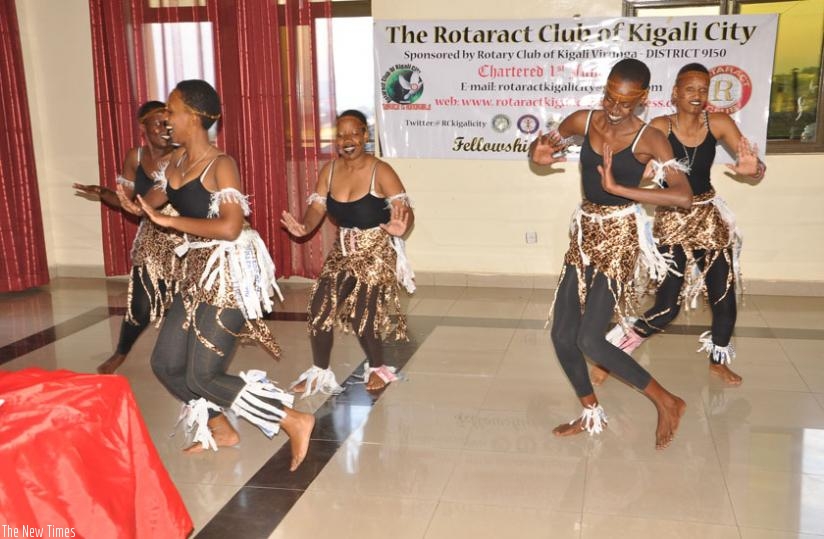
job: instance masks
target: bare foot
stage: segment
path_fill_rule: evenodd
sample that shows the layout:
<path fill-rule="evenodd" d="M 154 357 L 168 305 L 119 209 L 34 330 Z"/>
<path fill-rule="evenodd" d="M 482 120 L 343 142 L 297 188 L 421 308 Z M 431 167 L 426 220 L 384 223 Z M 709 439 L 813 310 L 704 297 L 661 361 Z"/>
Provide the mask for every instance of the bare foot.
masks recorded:
<path fill-rule="evenodd" d="M 376 391 L 385 388 L 387 384 L 376 372 L 371 372 L 369 379 L 366 385 L 366 389 L 369 391 Z"/>
<path fill-rule="evenodd" d="M 116 352 L 97 367 L 97 372 L 100 374 L 113 374 L 117 369 L 126 359 L 126 355 Z"/>
<path fill-rule="evenodd" d="M 300 382 L 289 390 L 295 393 L 304 393 L 306 390 L 306 382 L 305 380 Z"/>
<path fill-rule="evenodd" d="M 680 398 L 667 392 L 668 397 L 664 398 L 662 403 L 656 403 L 656 407 L 658 411 L 658 421 L 656 431 L 656 449 L 663 449 L 667 447 L 672 443 L 679 425 L 681 417 L 684 415 L 686 408 L 686 403 Z"/>
<path fill-rule="evenodd" d="M 710 363 L 709 369 L 711 373 L 721 378 L 727 385 L 736 386 L 740 385 L 742 382 L 742 377 L 731 370 L 727 365 L 723 364 Z"/>
<path fill-rule="evenodd" d="M 602 385 L 605 380 L 609 377 L 609 372 L 605 369 L 597 365 L 593 365 L 590 371 L 590 376 L 591 382 L 594 386 L 598 386 Z"/>
<path fill-rule="evenodd" d="M 583 420 L 579 416 L 579 418 L 570 423 L 563 423 L 552 430 L 553 434 L 558 437 L 564 437 L 571 436 L 586 432 L 586 430 L 583 425 Z"/>
<path fill-rule="evenodd" d="M 225 415 L 222 414 L 213 418 L 209 419 L 207 424 L 218 447 L 231 447 L 237 445 L 240 440 L 239 434 L 234 428 L 228 420 Z M 185 454 L 193 454 L 200 453 L 209 449 L 199 442 L 197 442 L 188 447 L 183 450 Z"/>
<path fill-rule="evenodd" d="M 315 423 L 315 419 L 314 415 L 296 411 L 290 408 L 284 408 L 286 416 L 281 422 L 281 426 L 289 437 L 292 456 L 290 468 L 290 471 L 294 471 L 301 465 L 307 454 L 312 431 Z"/>

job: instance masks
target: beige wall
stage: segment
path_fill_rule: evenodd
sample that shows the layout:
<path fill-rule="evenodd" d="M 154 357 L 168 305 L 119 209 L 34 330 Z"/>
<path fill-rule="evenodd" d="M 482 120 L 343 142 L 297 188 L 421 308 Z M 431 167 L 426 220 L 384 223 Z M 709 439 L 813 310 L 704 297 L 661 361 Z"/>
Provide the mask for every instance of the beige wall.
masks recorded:
<path fill-rule="evenodd" d="M 71 182 L 95 183 L 99 181 L 89 10 L 87 0 L 20 0 L 16 2 L 25 67 L 38 178 L 39 182 L 48 259 L 51 275 L 103 276 L 103 260 L 99 204 L 72 195 Z"/>
<path fill-rule="evenodd" d="M 499 282 L 530 286 L 552 285 L 566 247 L 569 217 L 580 196 L 577 165 L 566 165 L 563 171 L 549 175 L 533 174 L 525 162 L 500 162 L 461 160 L 392 160 L 416 204 L 417 223 L 408 243 L 409 255 L 423 282 L 454 283 L 479 282 L 486 275 L 506 276 Z M 34 137 L 50 265 L 58 275 L 102 274 L 101 226 L 97 205 L 73 196 L 69 186 L 73 180 L 94 182 L 98 178 L 91 48 L 87 0 L 26 0 L 17 2 L 31 104 Z M 767 156 L 768 177 L 760 186 L 745 185 L 724 177 L 724 167 L 715 168 L 715 185 L 735 211 L 745 236 L 743 270 L 751 291 L 760 291 L 759 284 L 775 281 L 803 281 L 809 294 L 821 290 L 824 282 L 824 185 L 821 181 L 824 155 Z M 385 0 L 372 0 L 375 19 L 486 19 L 620 15 L 620 0 L 499 2 L 495 0 L 420 0 L 408 3 Z M 538 244 L 525 244 L 525 232 L 537 232 Z"/>

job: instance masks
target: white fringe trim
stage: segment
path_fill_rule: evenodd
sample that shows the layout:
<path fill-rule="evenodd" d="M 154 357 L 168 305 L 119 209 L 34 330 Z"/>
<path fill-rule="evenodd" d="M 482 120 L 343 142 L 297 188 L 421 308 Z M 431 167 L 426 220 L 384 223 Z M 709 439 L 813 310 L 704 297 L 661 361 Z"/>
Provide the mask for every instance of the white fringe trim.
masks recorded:
<path fill-rule="evenodd" d="M 317 202 L 324 206 L 326 206 L 327 197 L 319 195 L 318 193 L 313 193 L 307 197 L 306 202 L 307 206 L 311 206 L 312 204 Z"/>
<path fill-rule="evenodd" d="M 126 178 L 121 175 L 118 175 L 116 179 L 116 184 L 121 185 L 133 191 L 134 189 L 134 185 L 135 185 L 134 181 L 126 179 Z"/>
<path fill-rule="evenodd" d="M 231 282 L 236 298 L 237 306 L 248 320 L 260 318 L 265 313 L 271 312 L 274 306 L 270 296 L 276 294 L 282 302 L 283 296 L 277 284 L 275 275 L 276 267 L 262 239 L 254 229 L 248 228 L 243 230 L 238 238 L 232 241 L 220 240 L 211 240 L 203 242 L 188 242 L 188 236 L 184 234 L 184 243 L 175 248 L 176 255 L 181 258 L 189 249 L 214 248 L 198 283 L 210 291 L 216 282 L 221 296 L 225 294 L 227 286 Z"/>
<path fill-rule="evenodd" d="M 688 174 L 690 173 L 690 167 L 682 160 L 673 158 L 663 163 L 656 160 L 650 160 L 654 171 L 654 175 L 652 179 L 653 183 L 657 184 L 659 187 L 664 188 L 667 171 L 667 169 L 673 169 Z"/>
<path fill-rule="evenodd" d="M 599 434 L 603 431 L 608 421 L 607 415 L 601 405 L 589 405 L 584 408 L 580 417 L 568 423 L 571 425 L 580 420 L 581 425 L 590 435 Z"/>
<path fill-rule="evenodd" d="M 743 235 L 737 225 L 734 213 L 731 210 L 724 199 L 718 196 L 714 196 L 709 202 L 713 204 L 718 211 L 722 219 L 727 225 L 731 235 L 732 244 L 733 266 L 733 270 L 737 285 L 741 286 L 741 281 L 740 256 L 743 245 Z"/>
<path fill-rule="evenodd" d="M 281 422 L 286 416 L 285 412 L 272 404 L 272 400 L 280 401 L 284 406 L 293 407 L 294 397 L 276 386 L 273 382 L 266 378 L 266 372 L 258 370 L 251 370 L 247 372 L 240 372 L 240 377 L 247 383 L 232 402 L 231 409 L 235 414 L 246 419 L 258 427 L 270 438 L 279 432 Z"/>
<path fill-rule="evenodd" d="M 245 195 L 236 189 L 232 188 L 225 188 L 211 194 L 209 210 L 207 217 L 212 218 L 219 216 L 220 212 L 220 205 L 226 203 L 236 203 L 240 205 L 244 216 L 249 216 L 251 212 L 248 195 Z"/>
<path fill-rule="evenodd" d="M 409 208 L 414 208 L 412 200 L 405 191 L 397 194 L 390 196 L 386 198 L 386 204 L 387 208 L 391 208 L 392 202 L 399 201 Z"/>
<path fill-rule="evenodd" d="M 168 180 L 166 174 L 166 170 L 169 164 L 168 160 L 163 162 L 158 163 L 158 167 L 156 171 L 152 174 L 152 178 L 155 184 L 154 188 L 161 190 L 165 193 L 167 189 L 168 184 Z"/>
<path fill-rule="evenodd" d="M 337 395 L 343 392 L 344 388 L 338 384 L 334 373 L 330 368 L 322 369 L 314 365 L 305 371 L 288 387 L 291 392 L 299 383 L 305 382 L 305 389 L 302 398 L 321 393 L 329 395 Z"/>
<path fill-rule="evenodd" d="M 712 340 L 711 331 L 706 331 L 699 336 L 700 347 L 695 352 L 707 352 L 711 359 L 716 363 L 724 365 L 728 365 L 731 364 L 736 355 L 734 347 L 731 342 L 725 347 L 721 347 L 714 344 Z"/>
<path fill-rule="evenodd" d="M 200 443 L 204 449 L 211 449 L 217 452 L 218 448 L 208 425 L 209 415 L 209 410 L 222 411 L 220 407 L 204 398 L 194 399 L 182 405 L 177 424 L 183 421 L 187 435 L 191 435 L 191 439 L 193 443 Z"/>
<path fill-rule="evenodd" d="M 405 288 L 407 292 L 411 294 L 415 292 L 416 286 L 414 279 L 415 274 L 407 257 L 405 251 L 405 241 L 400 237 L 394 236 L 390 238 L 391 247 L 396 251 L 396 278 L 398 283 Z"/>

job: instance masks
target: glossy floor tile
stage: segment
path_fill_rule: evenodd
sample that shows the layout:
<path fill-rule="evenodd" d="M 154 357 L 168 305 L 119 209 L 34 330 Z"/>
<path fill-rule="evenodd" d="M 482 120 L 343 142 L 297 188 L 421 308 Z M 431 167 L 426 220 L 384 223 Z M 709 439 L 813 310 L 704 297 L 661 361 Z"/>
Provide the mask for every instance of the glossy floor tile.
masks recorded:
<path fill-rule="evenodd" d="M 422 285 L 416 294 L 403 300 L 410 326 L 410 341 L 385 343 L 386 362 L 399 368 L 402 379 L 375 395 L 366 391 L 360 375 L 364 356 L 355 337 L 336 334 L 331 367 L 347 391 L 335 397 L 320 395 L 296 400 L 296 408 L 316 415 L 308 458 L 296 473 L 288 473 L 289 445 L 284 433 L 270 440 L 242 419 L 236 423 L 242 442 L 236 447 L 194 455 L 183 455 L 184 435 L 175 425 L 180 406 L 155 379 L 148 362 L 159 330 L 147 329 L 118 373 L 128 379 L 150 434 L 195 523 L 194 537 L 358 538 L 632 538 L 782 539 L 824 537 L 824 299 L 745 295 L 739 305 L 733 369 L 745 378 L 741 387 L 729 387 L 710 372 L 706 358 L 697 352 L 699 336 L 712 320 L 706 306 L 682 312 L 666 332 L 645 342 L 633 355 L 665 387 L 688 403 L 673 445 L 655 450 L 656 409 L 644 395 L 612 377 L 595 390 L 610 419 L 607 430 L 598 436 L 554 437 L 552 428 L 577 418 L 581 410 L 544 327 L 553 290 Z M 114 279 L 59 279 L 42 289 L 0 296 L 0 368 L 12 370 L 34 367 L 91 372 L 113 352 L 126 302 L 126 281 Z M 312 364 L 304 314 L 310 283 L 286 282 L 283 287 L 286 300 L 267 321 L 284 349 L 279 363 L 255 346 L 240 346 L 229 369 L 231 373 L 258 367 L 285 386 Z"/>

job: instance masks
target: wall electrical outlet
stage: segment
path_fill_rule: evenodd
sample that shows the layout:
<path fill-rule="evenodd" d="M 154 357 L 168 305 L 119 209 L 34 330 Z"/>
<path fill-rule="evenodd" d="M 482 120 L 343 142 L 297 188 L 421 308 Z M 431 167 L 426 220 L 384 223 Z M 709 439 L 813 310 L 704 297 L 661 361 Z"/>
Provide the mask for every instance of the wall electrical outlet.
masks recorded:
<path fill-rule="evenodd" d="M 537 232 L 533 231 L 527 231 L 525 234 L 525 240 L 527 244 L 533 244 L 537 243 L 538 239 L 537 236 Z"/>

